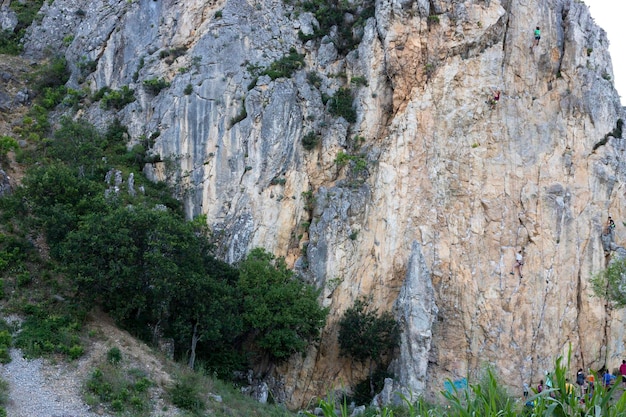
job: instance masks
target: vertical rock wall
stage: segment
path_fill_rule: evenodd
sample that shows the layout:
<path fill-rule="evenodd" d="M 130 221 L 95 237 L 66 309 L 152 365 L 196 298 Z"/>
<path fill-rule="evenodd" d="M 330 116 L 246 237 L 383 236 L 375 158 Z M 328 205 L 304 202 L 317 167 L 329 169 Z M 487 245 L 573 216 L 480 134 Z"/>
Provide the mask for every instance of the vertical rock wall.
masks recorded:
<path fill-rule="evenodd" d="M 608 214 L 617 220 L 616 245 L 624 241 L 624 139 L 606 137 L 623 114 L 613 83 L 605 33 L 595 26 L 584 3 L 573 0 L 483 1 L 377 0 L 375 18 L 367 20 L 358 49 L 341 58 L 331 42 L 299 42 L 297 30 L 309 31 L 316 24 L 311 13 L 299 13 L 280 0 L 206 2 L 57 0 L 44 8 L 45 18 L 29 33 L 26 52 L 35 58 L 51 45 L 61 50 L 68 34 L 74 35 L 64 54 L 74 63 L 73 86 L 134 88 L 138 99 L 116 114 L 94 105 L 80 114 L 101 126 L 116 116 L 129 126 L 135 141 L 142 135 L 156 137 L 153 151 L 166 159 L 147 170 L 154 178 L 166 178 L 177 186 L 190 217 L 204 212 L 220 241 L 221 256 L 235 262 L 254 246 L 263 246 L 287 259 L 309 279 L 324 289 L 322 302 L 332 311 L 320 343 L 282 368 L 286 401 L 293 406 L 305 405 L 312 397 L 364 378 L 368 370 L 337 356 L 337 321 L 358 296 L 370 296 L 378 310 L 393 309 L 406 328 L 394 368 L 402 383 L 417 392 L 437 393 L 446 379 L 474 378 L 486 363 L 495 367 L 512 388 L 538 379 L 569 346 L 573 348 L 575 367 L 615 366 L 623 353 L 623 312 L 606 312 L 603 301 L 590 296 L 589 278 L 604 267 L 607 260 L 600 237 Z M 330 115 L 322 98 L 346 85 L 352 77 L 364 77 L 368 84 L 355 87 L 356 124 Z M 254 77 L 254 67 L 265 68 L 293 48 L 305 55 L 305 68 L 289 78 Z M 356 149 L 356 140 L 367 166 L 359 171 L 334 163 L 339 152 Z M 155 96 L 143 91 L 142 82 L 161 77 L 172 84 Z M 311 131 L 319 135 L 321 144 L 311 152 L 303 150 L 300 139 Z M 517 250 L 524 251 L 523 279 L 513 268 Z M 76 62 L 95 60 L 97 70 L 87 75 Z M 486 103 L 495 88 L 503 92 L 494 110 Z M 534 26 L 543 28 L 539 45 L 531 49 Z M 313 71 L 320 79 L 313 84 L 307 75 Z M 185 52 L 177 58 L 170 53 L 178 47 Z"/>

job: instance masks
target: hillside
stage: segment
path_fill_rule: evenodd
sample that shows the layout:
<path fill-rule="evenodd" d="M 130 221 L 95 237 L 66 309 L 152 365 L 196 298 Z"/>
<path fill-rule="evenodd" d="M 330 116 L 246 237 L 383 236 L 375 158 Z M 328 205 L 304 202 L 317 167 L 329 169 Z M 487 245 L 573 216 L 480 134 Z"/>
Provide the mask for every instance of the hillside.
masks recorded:
<path fill-rule="evenodd" d="M 182 415 L 181 411 L 172 406 L 167 399 L 165 388 L 174 382 L 170 373 L 175 369 L 172 365 L 166 370 L 166 360 L 144 344 L 138 342 L 126 332 L 120 330 L 104 315 L 100 314 L 91 320 L 86 332 L 94 335 L 85 355 L 79 360 L 75 362 L 23 359 L 19 350 L 13 350 L 11 362 L 3 366 L 1 375 L 10 385 L 7 415 L 15 417 L 47 417 L 53 415 L 89 417 L 96 416 L 109 416 L 101 406 L 89 407 L 84 402 L 84 385 L 91 375 L 98 367 L 107 362 L 107 352 L 113 347 L 118 347 L 122 353 L 125 367 L 142 369 L 147 372 L 151 380 L 158 384 L 151 394 L 154 402 L 154 410 L 160 410 L 158 415 L 165 417 Z"/>
<path fill-rule="evenodd" d="M 280 366 L 268 380 L 275 398 L 295 409 L 333 389 L 365 380 L 369 368 L 339 356 L 338 320 L 361 296 L 371 300 L 372 309 L 391 311 L 403 327 L 402 342 L 390 369 L 399 385 L 434 398 L 448 380 L 474 379 L 487 363 L 497 368 L 511 390 L 519 392 L 524 383 L 535 384 L 572 345 L 574 368 L 615 368 L 624 355 L 624 314 L 591 294 L 589 280 L 620 252 L 626 238 L 624 142 L 619 120 L 625 116 L 614 88 L 606 35 L 593 21 L 584 2 L 577 0 L 406 1 L 288 2 L 277 0 L 203 2 L 54 0 L 46 3 L 25 34 L 22 58 L 36 62 L 56 50 L 66 59 L 71 71 L 67 86 L 86 95 L 79 108 L 67 113 L 103 128 L 115 117 L 128 129 L 129 147 L 152 138 L 143 174 L 172 186 L 189 219 L 206 214 L 206 223 L 217 240 L 217 256 L 230 263 L 240 262 L 256 246 L 286 258 L 288 265 L 322 291 L 320 301 L 330 312 L 319 342 Z M 126 89 L 134 92 L 133 100 L 103 105 Z M 618 225 L 611 237 L 602 236 L 609 215 Z M 515 268 L 517 251 L 523 252 L 523 272 Z M 495 89 L 502 93 L 495 107 L 488 103 Z M 534 46 L 534 28 L 541 27 L 541 40 Z M 13 124 L 10 111 L 2 113 L 5 123 Z"/>

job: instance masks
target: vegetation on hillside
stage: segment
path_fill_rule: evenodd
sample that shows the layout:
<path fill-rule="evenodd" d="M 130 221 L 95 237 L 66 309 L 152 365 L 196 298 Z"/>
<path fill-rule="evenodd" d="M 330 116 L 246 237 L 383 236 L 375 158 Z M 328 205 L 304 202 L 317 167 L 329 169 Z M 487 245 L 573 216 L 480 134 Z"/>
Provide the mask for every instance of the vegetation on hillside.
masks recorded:
<path fill-rule="evenodd" d="M 353 306 L 346 310 L 339 322 L 339 329 L 338 338 L 341 355 L 350 357 L 361 363 L 369 363 L 369 374 L 368 379 L 355 387 L 354 396 L 361 403 L 369 403 L 376 392 L 380 391 L 384 384 L 384 378 L 392 376 L 385 372 L 391 360 L 393 351 L 400 344 L 400 327 L 398 323 L 390 312 L 384 312 L 379 315 L 377 310 L 368 309 L 367 299 L 357 299 Z M 374 372 L 375 367 L 378 367 L 378 372 Z"/>
<path fill-rule="evenodd" d="M 312 34 L 305 34 L 300 30 L 298 34 L 301 41 L 306 42 L 310 40 L 314 40 L 321 39 L 328 36 L 335 46 L 338 52 L 342 55 L 346 55 L 357 46 L 362 37 L 363 27 L 367 19 L 374 16 L 375 8 L 374 2 L 369 0 L 350 2 L 331 0 L 297 0 L 293 2 L 299 10 L 312 13 L 315 17 L 319 25 L 315 27 Z M 336 31 L 330 30 L 336 27 Z"/>
<path fill-rule="evenodd" d="M 319 291 L 299 278 L 280 260 L 258 247 L 239 265 L 229 265 L 213 257 L 213 243 L 204 217 L 188 221 L 167 183 L 152 183 L 142 175 L 143 165 L 162 160 L 149 152 L 150 140 L 136 137 L 131 147 L 127 129 L 114 119 L 103 132 L 83 120 L 62 116 L 54 128 L 49 121 L 50 110 L 72 110 L 61 106 L 67 94 L 65 60 L 54 59 L 39 71 L 33 83 L 42 86 L 35 105 L 14 132 L 16 136 L 3 138 L 3 159 L 11 149 L 24 172 L 22 185 L 0 201 L 0 286 L 6 312 L 15 312 L 26 318 L 15 342 L 28 356 L 63 355 L 71 360 L 80 357 L 84 351 L 81 329 L 88 312 L 97 305 L 113 317 L 117 323 L 149 343 L 155 344 L 162 338 L 174 340 L 176 356 L 195 369 L 199 363 L 205 372 L 231 379 L 235 370 L 258 369 L 284 360 L 315 342 L 328 312 L 317 303 Z M 94 371 L 90 384 L 93 397 L 109 402 L 109 409 L 145 408 L 142 395 L 148 384 L 142 377 L 129 376 L 133 386 L 119 392 L 110 390 L 107 378 L 122 378 L 120 371 L 110 364 Z M 114 184 L 116 175 L 127 179 L 132 172 L 134 176 L 134 188 L 125 181 L 120 188 Z M 29 147 L 15 149 L 16 139 L 25 140 Z"/>
<path fill-rule="evenodd" d="M 22 50 L 22 46 L 20 42 L 24 35 L 26 30 L 37 17 L 39 11 L 45 0 L 25 0 L 21 1 L 13 1 L 8 3 L 12 11 L 16 13 L 18 21 L 17 24 L 13 30 L 4 30 L 0 31 L 0 54 L 18 55 Z"/>

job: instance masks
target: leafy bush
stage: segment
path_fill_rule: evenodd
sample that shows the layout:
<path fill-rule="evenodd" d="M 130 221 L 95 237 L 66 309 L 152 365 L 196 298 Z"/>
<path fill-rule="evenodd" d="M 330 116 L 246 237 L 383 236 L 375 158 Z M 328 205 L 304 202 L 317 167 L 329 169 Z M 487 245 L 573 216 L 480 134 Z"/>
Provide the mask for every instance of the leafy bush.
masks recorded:
<path fill-rule="evenodd" d="M 353 49 L 360 42 L 361 36 L 360 32 L 354 29 L 363 26 L 367 19 L 374 16 L 374 2 L 369 0 L 357 3 L 343 2 L 331 2 L 323 0 L 306 0 L 297 4 L 304 11 L 313 13 L 319 25 L 311 35 L 306 35 L 300 31 L 298 35 L 301 41 L 305 42 L 312 39 L 318 39 L 331 35 L 331 28 L 336 27 L 337 31 L 332 41 L 340 54 L 344 55 Z M 344 19 L 347 14 L 352 15 L 354 19 Z"/>
<path fill-rule="evenodd" d="M 317 88 L 321 87 L 322 81 L 322 80 L 320 76 L 315 72 L 311 71 L 307 73 L 307 80 L 309 84 Z"/>
<path fill-rule="evenodd" d="M 17 55 L 22 52 L 23 48 L 21 42 L 27 28 L 31 25 L 44 2 L 44 0 L 30 0 L 28 1 L 14 1 L 9 3 L 9 6 L 13 12 L 15 12 L 18 20 L 17 24 L 13 31 L 5 30 L 0 32 L 0 54 L 4 54 Z"/>
<path fill-rule="evenodd" d="M 69 80 L 70 72 L 67 66 L 67 62 L 65 58 L 61 56 L 53 58 L 45 65 L 35 72 L 32 81 L 33 83 L 32 90 L 41 92 L 48 88 L 54 89 L 64 85 Z"/>
<path fill-rule="evenodd" d="M 120 349 L 117 347 L 112 347 L 107 353 L 107 361 L 112 364 L 117 364 L 121 361 L 122 357 Z"/>
<path fill-rule="evenodd" d="M 12 345 L 12 337 L 11 333 L 7 330 L 2 330 L 0 333 L 0 363 L 5 364 L 9 363 L 11 360 L 10 352 L 9 350 Z"/>
<path fill-rule="evenodd" d="M 0 54 L 14 55 L 18 55 L 23 51 L 23 47 L 20 41 L 23 36 L 24 31 L 16 33 L 7 29 L 0 31 Z"/>
<path fill-rule="evenodd" d="M 312 131 L 308 133 L 302 138 L 302 144 L 305 149 L 310 151 L 314 149 L 318 144 L 320 139 L 319 136 L 314 132 Z"/>
<path fill-rule="evenodd" d="M 312 211 L 314 208 L 316 201 L 316 199 L 312 191 L 306 191 L 301 193 L 302 196 L 304 201 L 304 209 L 308 211 Z"/>
<path fill-rule="evenodd" d="M 604 299 L 612 304 L 613 308 L 621 308 L 626 307 L 626 258 L 621 259 L 613 259 L 607 268 L 593 276 L 591 280 L 591 284 L 594 295 Z"/>
<path fill-rule="evenodd" d="M 329 99 L 329 112 L 333 115 L 338 117 L 342 117 L 350 123 L 356 122 L 356 112 L 353 107 L 353 102 L 352 93 L 349 88 L 341 88 Z"/>
<path fill-rule="evenodd" d="M 174 48 L 163 50 L 159 53 L 159 58 L 165 60 L 166 63 L 169 64 L 173 63 L 178 57 L 182 56 L 186 53 L 187 49 L 186 47 L 178 47 Z"/>
<path fill-rule="evenodd" d="M 123 86 L 118 90 L 112 90 L 107 87 L 105 87 L 98 92 L 94 98 L 97 100 L 101 99 L 101 108 L 106 109 L 112 109 L 120 110 L 126 105 L 135 101 L 134 91 L 127 86 Z"/>
<path fill-rule="evenodd" d="M 352 171 L 355 173 L 359 173 L 363 171 L 367 168 L 367 160 L 363 156 L 359 155 L 354 155 L 348 154 L 342 151 L 339 151 L 335 159 L 335 163 L 336 163 L 338 167 L 342 167 L 351 162 Z"/>
<path fill-rule="evenodd" d="M 282 258 L 275 259 L 272 255 L 259 248 L 251 251 L 247 258 L 239 265 L 239 291 L 243 299 L 243 321 L 244 329 L 253 345 L 252 349 L 262 356 L 267 356 L 274 361 L 281 361 L 298 352 L 303 352 L 310 341 L 314 340 L 325 323 L 327 309 L 322 308 L 317 302 L 319 291 L 312 286 L 301 281 L 288 269 Z"/>
<path fill-rule="evenodd" d="M 76 350 L 81 344 L 78 334 L 82 326 L 82 321 L 76 317 L 72 317 L 68 315 L 62 315 L 51 314 L 42 308 L 31 304 L 25 308 L 28 315 L 15 339 L 15 346 L 23 350 L 25 357 L 32 358 L 54 353 L 58 353 L 74 357 L 82 355 L 82 351 Z"/>
<path fill-rule="evenodd" d="M 339 330 L 338 337 L 341 355 L 348 356 L 362 363 L 369 360 L 376 361 L 380 360 L 383 356 L 388 354 L 400 344 L 400 328 L 398 323 L 388 311 L 379 315 L 376 310 L 367 311 L 368 304 L 364 299 L 358 299 L 351 308 L 347 309 L 339 322 Z"/>
<path fill-rule="evenodd" d="M 170 87 L 171 83 L 161 78 L 155 78 L 151 79 L 143 80 L 143 86 L 145 91 L 153 95 L 159 95 L 160 91 L 166 88 Z"/>
<path fill-rule="evenodd" d="M 97 66 L 97 62 L 93 60 L 88 59 L 86 56 L 81 56 L 77 63 L 77 66 L 80 71 L 81 75 L 83 77 L 94 72 L 96 70 Z"/>
<path fill-rule="evenodd" d="M 438 15 L 429 15 L 427 20 L 429 24 L 438 24 L 440 21 L 440 19 Z"/>
<path fill-rule="evenodd" d="M 184 410 L 190 411 L 194 413 L 198 413 L 204 411 L 206 405 L 203 399 L 205 393 L 203 393 L 201 389 L 200 376 L 194 373 L 184 373 L 178 377 L 173 386 L 169 388 L 169 393 L 172 404 Z"/>
<path fill-rule="evenodd" d="M 34 20 L 36 19 L 37 15 L 45 0 L 30 0 L 26 1 L 10 2 L 10 8 L 16 13 L 18 20 L 18 24 L 15 30 L 18 31 L 26 28 L 31 25 Z"/>
<path fill-rule="evenodd" d="M 296 49 L 292 47 L 289 52 L 289 54 L 284 56 L 280 59 L 270 64 L 269 68 L 263 71 L 261 75 L 268 75 L 273 80 L 284 77 L 285 78 L 291 77 L 294 71 L 301 69 L 304 65 L 304 55 L 297 53 Z"/>
<path fill-rule="evenodd" d="M 0 136 L 0 158 L 5 158 L 7 154 L 10 150 L 14 150 L 18 148 L 18 144 L 16 140 L 9 136 L 1 135 Z"/>
<path fill-rule="evenodd" d="M 86 391 L 90 394 L 95 396 L 98 400 L 106 405 L 111 410 L 115 412 L 120 413 L 128 410 L 129 414 L 137 417 L 150 415 L 150 397 L 148 392 L 148 388 L 153 385 L 144 372 L 135 368 L 127 370 L 109 363 L 100 366 L 95 369 L 86 383 Z"/>
<path fill-rule="evenodd" d="M 367 86 L 368 84 L 366 77 L 358 76 L 356 77 L 352 77 L 350 81 L 350 83 L 358 86 Z"/>
<path fill-rule="evenodd" d="M 48 87 L 44 88 L 39 100 L 39 102 L 42 106 L 48 110 L 51 110 L 63 101 L 66 95 L 67 89 L 63 86 L 54 88 Z"/>
<path fill-rule="evenodd" d="M 102 156 L 104 156 L 104 149 L 105 144 L 101 135 L 93 126 L 81 120 L 74 121 L 68 117 L 63 117 L 60 122 L 61 126 L 53 135 L 54 140 L 50 143 L 49 152 L 51 157 L 78 167 L 82 167 L 83 172 L 93 173 L 95 169 L 102 164 Z"/>

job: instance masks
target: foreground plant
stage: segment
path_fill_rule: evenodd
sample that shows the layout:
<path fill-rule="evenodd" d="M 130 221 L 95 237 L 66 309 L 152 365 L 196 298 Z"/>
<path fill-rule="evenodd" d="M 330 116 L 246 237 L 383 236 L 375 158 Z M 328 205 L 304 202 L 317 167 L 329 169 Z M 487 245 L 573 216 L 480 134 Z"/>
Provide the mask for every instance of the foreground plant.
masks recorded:
<path fill-rule="evenodd" d="M 567 380 L 570 370 L 570 355 L 564 365 L 564 357 L 559 357 L 556 361 L 554 371 L 550 374 L 552 386 L 530 397 L 524 402 L 517 401 L 504 390 L 494 371 L 488 368 L 478 383 L 469 385 L 467 389 L 459 390 L 452 385 L 452 390 L 441 392 L 445 401 L 442 405 L 429 404 L 421 397 L 414 401 L 399 394 L 405 403 L 402 409 L 386 406 L 379 409 L 368 409 L 363 416 L 371 417 L 497 417 L 626 417 L 626 393 L 622 392 L 618 395 L 619 383 L 606 388 L 596 374 L 594 389 L 586 393 L 584 398 L 579 397 L 577 389 Z M 335 402 L 332 398 L 320 400 L 319 406 L 325 417 L 346 417 L 351 415 L 344 400 L 344 405 L 337 410 Z M 306 411 L 306 416 L 315 416 Z"/>

